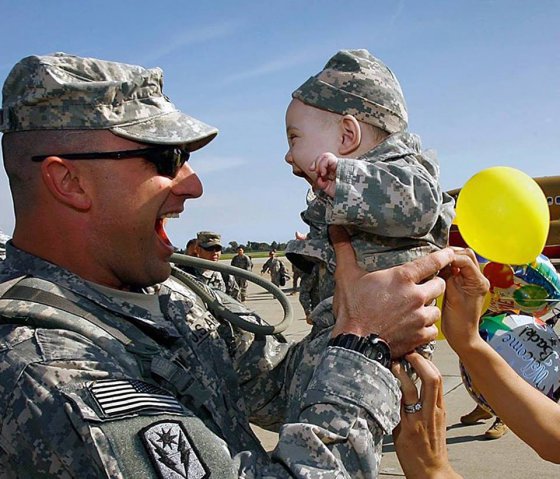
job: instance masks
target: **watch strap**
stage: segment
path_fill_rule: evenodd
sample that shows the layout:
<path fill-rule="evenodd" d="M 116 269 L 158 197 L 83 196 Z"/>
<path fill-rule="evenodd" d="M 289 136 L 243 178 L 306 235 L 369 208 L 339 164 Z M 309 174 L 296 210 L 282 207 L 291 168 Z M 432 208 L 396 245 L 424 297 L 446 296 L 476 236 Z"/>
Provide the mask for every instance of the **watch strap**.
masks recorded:
<path fill-rule="evenodd" d="M 369 358 L 378 362 L 386 368 L 390 368 L 391 364 L 391 354 L 389 345 L 376 334 L 371 334 L 365 337 L 352 334 L 341 334 L 329 340 L 328 346 L 339 347 L 358 352 Z"/>

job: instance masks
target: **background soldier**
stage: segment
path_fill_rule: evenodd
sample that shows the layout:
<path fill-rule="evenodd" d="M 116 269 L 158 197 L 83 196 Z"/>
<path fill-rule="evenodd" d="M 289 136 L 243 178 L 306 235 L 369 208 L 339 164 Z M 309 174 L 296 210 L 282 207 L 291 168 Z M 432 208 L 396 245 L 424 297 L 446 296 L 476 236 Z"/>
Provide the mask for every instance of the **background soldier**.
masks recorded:
<path fill-rule="evenodd" d="M 233 257 L 231 261 L 231 265 L 248 271 L 253 269 L 253 264 L 249 256 L 245 255 L 243 247 L 239 246 L 237 249 L 237 254 Z M 248 283 L 247 279 L 235 276 L 234 277 L 239 287 L 240 291 L 240 298 L 243 303 L 246 300 L 247 284 Z"/>
<path fill-rule="evenodd" d="M 198 269 L 197 276 L 200 280 L 209 286 L 224 292 L 236 300 L 241 300 L 240 290 L 233 275 L 216 271 Z M 222 249 L 221 240 L 221 236 L 217 233 L 207 231 L 197 232 L 197 238 L 196 253 L 200 258 L 216 262 L 220 260 Z"/>

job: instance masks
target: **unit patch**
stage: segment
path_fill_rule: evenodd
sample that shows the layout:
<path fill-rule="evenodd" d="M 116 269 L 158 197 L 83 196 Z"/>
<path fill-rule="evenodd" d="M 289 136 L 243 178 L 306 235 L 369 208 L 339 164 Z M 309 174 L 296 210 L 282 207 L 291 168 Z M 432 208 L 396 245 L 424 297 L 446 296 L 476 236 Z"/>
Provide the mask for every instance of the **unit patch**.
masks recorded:
<path fill-rule="evenodd" d="M 158 411 L 180 413 L 184 411 L 177 399 L 166 390 L 139 380 L 129 379 L 110 379 L 93 382 L 89 387 L 90 392 L 103 412 L 108 416 L 113 417 L 135 413 L 141 411 Z"/>
<path fill-rule="evenodd" d="M 160 478 L 165 479 L 201 479 L 209 477 L 209 472 L 206 466 L 202 461 L 181 422 L 171 421 L 162 421 L 153 424 L 143 429 L 139 433 L 152 462 Z"/>

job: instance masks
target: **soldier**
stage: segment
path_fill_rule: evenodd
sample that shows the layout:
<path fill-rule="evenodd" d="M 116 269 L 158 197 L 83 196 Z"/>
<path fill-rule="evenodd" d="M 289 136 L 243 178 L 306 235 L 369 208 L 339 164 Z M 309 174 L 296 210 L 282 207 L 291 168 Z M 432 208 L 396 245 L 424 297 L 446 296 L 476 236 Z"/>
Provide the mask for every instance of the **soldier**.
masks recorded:
<path fill-rule="evenodd" d="M 263 265 L 261 270 L 261 274 L 268 272 L 270 273 L 272 283 L 277 286 L 283 286 L 285 283 L 286 273 L 286 269 L 281 260 L 276 257 L 276 253 L 273 249 L 269 253 L 269 257 Z M 285 282 L 282 285 L 282 280 Z"/>
<path fill-rule="evenodd" d="M 24 58 L 13 67 L 4 84 L 0 124 L 4 166 L 8 174 L 17 223 L 0 270 L 0 477 L 111 478 L 293 477 L 302 478 L 378 476 L 382 439 L 399 421 L 400 393 L 388 363 L 436 335 L 437 308 L 428 303 L 443 292 L 443 280 L 431 277 L 454 258 L 448 248 L 412 265 L 367 275 L 355 263 L 349 241 L 335 243 L 347 273 L 337 278 L 337 316 L 324 319 L 334 325 L 293 344 L 278 336 L 253 336 L 251 342 L 236 341 L 237 330 L 220 317 L 212 316 L 199 296 L 171 275 L 169 260 L 174 250 L 164 230 L 165 219 L 182 213 L 185 201 L 202 195 L 202 184 L 187 161 L 190 154 L 210 143 L 218 130 L 179 111 L 162 92 L 162 70 L 58 53 Z M 279 432 L 279 443 L 271 455 L 264 452 L 248 421 Z M 364 314 L 353 314 L 369 290 L 385 290 L 390 283 L 392 294 L 382 294 Z"/>
<path fill-rule="evenodd" d="M 187 243 L 185 247 L 185 254 L 189 256 L 193 256 L 196 257 L 198 256 L 196 248 L 197 246 L 197 238 L 191 238 Z"/>
<path fill-rule="evenodd" d="M 248 271 L 253 269 L 253 264 L 251 260 L 248 256 L 244 254 L 244 249 L 241 245 L 237 249 L 237 254 L 233 257 L 231 261 L 231 265 Z M 240 297 L 242 302 L 246 301 L 247 287 L 247 279 L 235 276 L 234 277 L 239 287 L 240 291 Z"/>
<path fill-rule="evenodd" d="M 185 255 L 194 257 L 198 257 L 198 253 L 196 249 L 197 243 L 197 239 L 192 237 L 187 243 L 185 249 Z M 175 266 L 185 272 L 197 276 L 198 272 L 197 268 L 188 265 L 176 264 Z"/>
<path fill-rule="evenodd" d="M 239 302 L 241 299 L 240 289 L 237 284 L 233 275 L 210 270 L 205 270 L 197 269 L 196 275 L 200 281 L 211 287 L 224 292 Z M 197 256 L 203 259 L 214 261 L 219 261 L 221 256 L 222 249 L 221 236 L 217 233 L 207 231 L 197 232 L 196 252 Z"/>

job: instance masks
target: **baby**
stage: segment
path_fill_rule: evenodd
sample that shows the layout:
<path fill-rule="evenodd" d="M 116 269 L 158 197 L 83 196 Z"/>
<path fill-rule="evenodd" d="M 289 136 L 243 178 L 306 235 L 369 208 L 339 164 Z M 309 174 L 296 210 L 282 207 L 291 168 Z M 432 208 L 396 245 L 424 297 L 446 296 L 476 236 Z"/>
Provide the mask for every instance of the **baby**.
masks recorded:
<path fill-rule="evenodd" d="M 306 239 L 290 241 L 286 251 L 289 259 L 305 272 L 319 275 L 316 294 L 321 301 L 332 296 L 334 289 L 333 274 L 336 266 L 334 252 L 328 238 L 328 225 L 344 225 L 351 236 L 359 264 L 368 271 L 387 268 L 410 261 L 446 246 L 453 214 L 453 199 L 442 191 L 438 181 L 439 167 L 434 155 L 423 151 L 418 137 L 406 131 L 408 118 L 402 91 L 394 74 L 379 60 L 365 50 L 344 50 L 336 53 L 319 73 L 308 80 L 294 92 L 286 114 L 286 124 L 289 147 L 285 160 L 291 165 L 294 174 L 308 180 L 316 195 L 302 214 L 302 219 L 311 227 Z"/>

